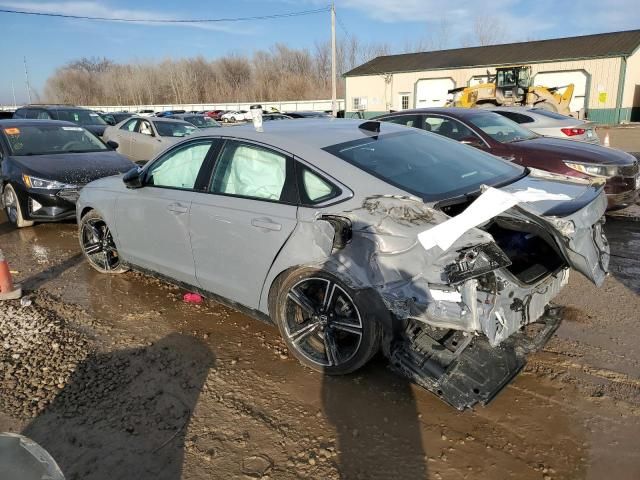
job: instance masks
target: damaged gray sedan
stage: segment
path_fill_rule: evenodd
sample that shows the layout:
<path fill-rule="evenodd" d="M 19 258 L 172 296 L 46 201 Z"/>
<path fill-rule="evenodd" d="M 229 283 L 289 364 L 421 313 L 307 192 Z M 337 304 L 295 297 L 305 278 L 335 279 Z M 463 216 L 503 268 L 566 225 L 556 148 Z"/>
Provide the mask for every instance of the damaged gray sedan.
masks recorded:
<path fill-rule="evenodd" d="M 261 132 L 245 126 L 190 137 L 167 150 L 145 166 L 120 177 L 105 178 L 86 185 L 77 204 L 80 244 L 89 263 L 101 273 L 121 273 L 131 268 L 154 275 L 277 324 L 290 350 L 303 364 L 331 375 L 354 372 L 381 349 L 394 368 L 458 409 L 489 402 L 523 367 L 527 354 L 545 344 L 558 326 L 561 315 L 549 304 L 567 282 L 571 267 L 600 286 L 606 274 L 610 252 L 601 228 L 607 203 L 602 184 L 522 168 L 473 148 L 430 133 L 386 123 L 345 120 L 306 120 L 268 123 Z"/>

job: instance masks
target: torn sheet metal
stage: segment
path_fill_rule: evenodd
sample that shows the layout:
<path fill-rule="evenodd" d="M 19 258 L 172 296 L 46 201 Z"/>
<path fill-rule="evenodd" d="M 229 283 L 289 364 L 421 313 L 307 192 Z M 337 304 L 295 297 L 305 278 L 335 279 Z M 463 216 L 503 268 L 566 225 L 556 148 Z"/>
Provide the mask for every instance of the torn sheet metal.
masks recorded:
<path fill-rule="evenodd" d="M 524 202 L 533 202 L 547 200 L 572 200 L 569 196 L 562 194 L 552 194 L 541 190 L 530 188 L 512 193 L 508 193 L 495 188 L 490 187 L 464 210 L 464 212 L 446 221 L 418 234 L 418 240 L 427 251 L 437 246 L 444 251 L 450 248 L 465 232 L 486 222 L 519 203 Z"/>

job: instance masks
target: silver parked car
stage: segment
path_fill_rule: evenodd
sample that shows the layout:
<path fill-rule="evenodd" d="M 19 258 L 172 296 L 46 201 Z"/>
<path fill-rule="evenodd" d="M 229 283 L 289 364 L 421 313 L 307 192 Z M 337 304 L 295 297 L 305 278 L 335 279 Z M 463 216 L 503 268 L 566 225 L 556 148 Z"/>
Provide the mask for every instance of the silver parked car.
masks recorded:
<path fill-rule="evenodd" d="M 491 110 L 516 122 L 540 135 L 559 138 L 586 142 L 596 144 L 601 144 L 593 123 L 575 118 L 537 107 L 498 107 Z"/>
<path fill-rule="evenodd" d="M 169 146 L 179 141 L 184 137 L 197 131 L 197 127 L 187 121 L 164 118 L 136 117 L 126 119 L 116 125 L 108 127 L 103 134 L 103 140 L 108 143 L 119 152 L 135 162 L 144 163 Z"/>
<path fill-rule="evenodd" d="M 182 120 L 188 122 L 200 129 L 217 128 L 222 126 L 221 124 L 210 117 L 203 114 L 199 114 L 187 113 L 185 114 L 181 114 L 171 115 L 171 119 Z"/>
<path fill-rule="evenodd" d="M 276 323 L 291 352 L 304 364 L 328 374 L 346 374 L 361 367 L 381 348 L 396 369 L 459 409 L 490 401 L 524 365 L 527 353 L 543 345 L 559 325 L 560 318 L 549 303 L 567 282 L 570 266 L 600 286 L 608 268 L 609 250 L 601 226 L 607 202 L 601 184 L 521 167 L 441 136 L 388 123 L 354 120 L 304 120 L 265 123 L 262 133 L 248 125 L 194 135 L 171 147 L 146 165 L 124 175 L 91 182 L 82 191 L 77 206 L 80 244 L 88 262 L 101 273 L 121 273 L 132 267 L 215 298 L 255 316 Z"/>

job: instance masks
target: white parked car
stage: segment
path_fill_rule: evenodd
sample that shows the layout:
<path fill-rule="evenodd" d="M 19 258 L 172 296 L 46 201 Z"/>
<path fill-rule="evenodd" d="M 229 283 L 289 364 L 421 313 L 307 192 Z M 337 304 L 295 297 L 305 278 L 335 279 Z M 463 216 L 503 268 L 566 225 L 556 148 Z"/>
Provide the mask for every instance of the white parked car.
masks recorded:
<path fill-rule="evenodd" d="M 231 111 L 221 116 L 221 120 L 224 122 L 229 122 L 233 123 L 247 120 L 251 119 L 250 114 L 247 110 L 239 110 L 235 111 Z"/>
<path fill-rule="evenodd" d="M 550 137 L 581 141 L 596 144 L 601 144 L 593 123 L 557 113 L 537 107 L 497 107 L 491 110 L 517 123 L 522 125 L 540 135 Z"/>
<path fill-rule="evenodd" d="M 139 110 L 136 115 L 138 116 L 145 117 L 149 117 L 154 116 L 155 113 L 154 110 L 148 109 L 141 109 L 143 110 Z"/>

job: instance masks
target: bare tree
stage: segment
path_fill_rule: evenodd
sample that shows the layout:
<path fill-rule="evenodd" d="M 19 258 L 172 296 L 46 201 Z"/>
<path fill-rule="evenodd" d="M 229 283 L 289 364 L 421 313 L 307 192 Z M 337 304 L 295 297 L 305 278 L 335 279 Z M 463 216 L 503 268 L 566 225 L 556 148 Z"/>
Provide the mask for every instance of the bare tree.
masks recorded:
<path fill-rule="evenodd" d="M 464 47 L 493 45 L 503 43 L 507 40 L 508 36 L 507 29 L 499 18 L 495 16 L 481 15 L 475 18 L 472 28 L 472 32 L 463 38 L 462 44 Z"/>
<path fill-rule="evenodd" d="M 57 69 L 47 81 L 44 92 L 47 100 L 88 105 L 140 105 L 162 103 L 203 103 L 265 101 L 329 98 L 331 86 L 330 43 L 318 43 L 312 51 L 305 49 L 293 49 L 284 44 L 277 44 L 266 50 L 257 51 L 251 56 L 229 55 L 210 61 L 201 57 L 177 59 L 166 59 L 159 63 L 136 61 L 126 64 L 117 64 L 105 58 L 82 58 Z M 354 37 L 349 37 L 338 44 L 337 59 L 337 68 L 339 75 L 377 56 L 390 53 L 389 45 L 376 43 L 363 43 Z M 338 77 L 338 95 L 344 95 L 344 78 Z"/>
<path fill-rule="evenodd" d="M 403 50 L 406 53 L 430 51 L 446 49 L 451 47 L 451 26 L 447 19 L 442 19 L 437 25 L 430 27 L 424 36 L 412 42 L 405 42 Z"/>

